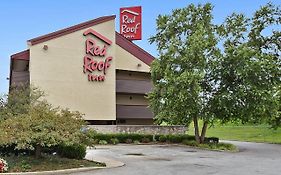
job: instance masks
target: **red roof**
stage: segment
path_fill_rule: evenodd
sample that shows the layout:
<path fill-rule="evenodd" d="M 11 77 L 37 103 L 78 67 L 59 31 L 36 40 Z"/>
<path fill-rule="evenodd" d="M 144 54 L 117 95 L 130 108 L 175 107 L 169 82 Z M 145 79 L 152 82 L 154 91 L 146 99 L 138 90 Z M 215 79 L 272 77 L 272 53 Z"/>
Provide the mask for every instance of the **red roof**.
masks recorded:
<path fill-rule="evenodd" d="M 28 40 L 28 41 L 31 45 L 35 45 L 46 41 L 66 35 L 82 29 L 88 28 L 94 25 L 96 25 L 116 18 L 115 14 L 111 16 L 106 16 L 94 19 L 94 20 L 89 21 L 67 28 L 42 36 Z M 143 62 L 148 65 L 150 65 L 154 59 L 154 57 L 132 42 L 127 39 L 117 32 L 115 34 L 116 44 L 118 45 L 139 59 Z M 26 50 L 15 54 L 10 57 L 13 59 L 24 59 L 29 60 L 29 50 Z"/>
<path fill-rule="evenodd" d="M 25 50 L 21 52 L 16 53 L 16 54 L 11 55 L 11 59 L 24 60 L 29 60 L 30 54 L 29 49 L 27 50 Z"/>
<path fill-rule="evenodd" d="M 98 18 L 82 23 L 72 26 L 68 28 L 67 28 L 54 32 L 35 38 L 28 40 L 28 41 L 31 45 L 35 45 L 52 39 L 66 35 L 82 29 L 88 28 L 89 27 L 102 23 L 112 20 L 116 18 L 116 15 L 111 15 L 113 16 L 106 16 Z"/>
<path fill-rule="evenodd" d="M 116 42 L 116 44 L 123 48 L 123 49 L 127 51 L 145 63 L 150 66 L 152 62 L 154 59 L 154 57 L 150 54 L 132 42 L 127 39 L 119 33 L 117 31 L 115 36 Z"/>

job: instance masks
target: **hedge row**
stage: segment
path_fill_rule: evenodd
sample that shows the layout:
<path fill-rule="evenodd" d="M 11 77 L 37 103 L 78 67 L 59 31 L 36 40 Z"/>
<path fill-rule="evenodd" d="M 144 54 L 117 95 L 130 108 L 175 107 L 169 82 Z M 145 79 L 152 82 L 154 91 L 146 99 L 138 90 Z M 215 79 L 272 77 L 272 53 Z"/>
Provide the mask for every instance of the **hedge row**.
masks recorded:
<path fill-rule="evenodd" d="M 185 134 L 162 135 L 156 134 L 158 135 L 146 134 L 139 134 L 133 133 L 129 134 L 125 133 L 109 134 L 107 134 L 97 133 L 93 135 L 92 138 L 94 140 L 95 144 L 103 143 L 105 140 L 107 143 L 116 144 L 115 142 L 125 143 L 140 142 L 144 143 L 153 142 L 158 142 L 177 143 L 181 143 L 184 141 L 194 141 L 196 137 Z M 219 139 L 217 138 L 211 137 L 213 138 L 206 138 L 205 141 L 209 143 L 210 142 L 215 142 L 217 143 Z"/>
<path fill-rule="evenodd" d="M 85 157 L 86 153 L 86 146 L 82 144 L 77 144 L 71 145 L 61 144 L 57 146 L 48 147 L 44 147 L 42 151 L 43 152 L 46 154 L 52 154 L 56 152 L 56 153 L 62 157 L 64 157 L 72 159 L 82 159 Z M 5 156 L 14 155 L 18 156 L 19 155 L 34 155 L 36 151 L 32 150 L 19 150 L 15 148 L 15 145 L 0 145 L 0 156 Z"/>
<path fill-rule="evenodd" d="M 124 133 L 110 134 L 106 134 L 96 133 L 90 136 L 93 140 L 93 144 L 105 144 L 109 143 L 111 144 L 126 143 L 130 144 L 131 143 L 144 143 L 155 142 L 178 143 L 188 143 L 195 144 L 195 137 L 186 134 L 168 135 L 163 135 L 141 134 L 136 134 L 134 133 L 130 134 Z M 57 152 L 60 156 L 69 158 L 80 159 L 84 158 L 86 151 L 86 146 L 80 144 L 72 145 L 68 145 L 63 144 L 53 147 L 47 147 L 43 148 L 43 152 L 50 154 Z M 4 155 L 15 154 L 15 155 L 22 154 L 26 154 L 30 155 L 34 154 L 34 151 L 26 150 L 19 150 L 15 149 L 15 145 L 0 145 L 0 155 Z M 204 139 L 206 143 L 218 143 L 219 139 L 214 137 Z"/>

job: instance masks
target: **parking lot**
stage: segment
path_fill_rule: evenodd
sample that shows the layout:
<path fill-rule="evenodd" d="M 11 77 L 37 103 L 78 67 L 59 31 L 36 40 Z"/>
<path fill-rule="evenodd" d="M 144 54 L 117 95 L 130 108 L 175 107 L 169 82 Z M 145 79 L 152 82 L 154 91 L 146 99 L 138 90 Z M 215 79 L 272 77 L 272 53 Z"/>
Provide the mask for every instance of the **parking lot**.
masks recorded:
<path fill-rule="evenodd" d="M 119 175 L 129 174 L 136 175 L 155 175 L 159 174 L 164 175 L 189 175 L 199 174 L 236 175 L 238 174 L 243 175 L 265 175 L 279 175 L 281 171 L 281 145 L 257 143 L 239 142 L 232 141 L 232 143 L 239 147 L 240 151 L 235 153 L 227 152 L 211 151 L 192 148 L 184 146 L 172 145 L 115 145 L 97 146 L 96 149 L 92 149 L 88 150 L 87 158 L 91 159 L 93 157 L 102 157 L 123 162 L 126 164 L 122 167 L 96 170 L 89 172 L 74 173 L 76 174 L 93 174 L 106 175 L 110 174 Z"/>

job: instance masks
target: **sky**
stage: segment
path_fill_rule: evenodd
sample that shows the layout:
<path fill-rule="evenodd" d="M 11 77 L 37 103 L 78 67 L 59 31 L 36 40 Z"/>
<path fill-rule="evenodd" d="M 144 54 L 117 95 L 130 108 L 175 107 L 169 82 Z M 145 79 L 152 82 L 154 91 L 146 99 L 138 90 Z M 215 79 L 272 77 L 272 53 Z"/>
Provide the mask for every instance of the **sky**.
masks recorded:
<path fill-rule="evenodd" d="M 192 3 L 196 4 L 200 3 L 203 4 L 209 2 L 214 5 L 213 14 L 215 23 L 222 23 L 226 16 L 227 16 L 234 12 L 239 13 L 243 13 L 247 16 L 251 16 L 260 6 L 264 5 L 270 1 L 264 0 L 208 0 L 149 0 L 1 0 L 0 5 L 0 94 L 8 93 L 8 82 L 7 77 L 9 77 L 10 55 L 27 49 L 27 40 L 56 31 L 83 22 L 103 16 L 116 14 L 116 31 L 119 31 L 119 8 L 123 7 L 138 6 L 142 6 L 142 40 L 133 42 L 154 56 L 157 56 L 156 46 L 149 44 L 148 39 L 156 33 L 156 19 L 159 14 L 171 14 L 173 9 L 185 7 Z M 280 0 L 272 0 L 273 4 L 281 5 Z"/>

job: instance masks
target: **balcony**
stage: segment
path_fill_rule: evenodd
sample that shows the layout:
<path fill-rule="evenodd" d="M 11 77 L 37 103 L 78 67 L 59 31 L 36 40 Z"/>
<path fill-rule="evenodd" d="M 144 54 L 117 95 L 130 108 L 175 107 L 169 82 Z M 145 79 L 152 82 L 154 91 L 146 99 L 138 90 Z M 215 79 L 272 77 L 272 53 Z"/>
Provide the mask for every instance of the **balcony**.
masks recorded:
<path fill-rule="evenodd" d="M 152 90 L 152 83 L 151 81 L 143 80 L 116 80 L 116 92 L 119 93 L 123 93 L 140 94 L 146 94 Z"/>
<path fill-rule="evenodd" d="M 118 105 L 116 106 L 117 114 L 117 119 L 151 119 L 153 118 L 153 114 L 151 110 L 146 106 L 128 105 Z"/>

